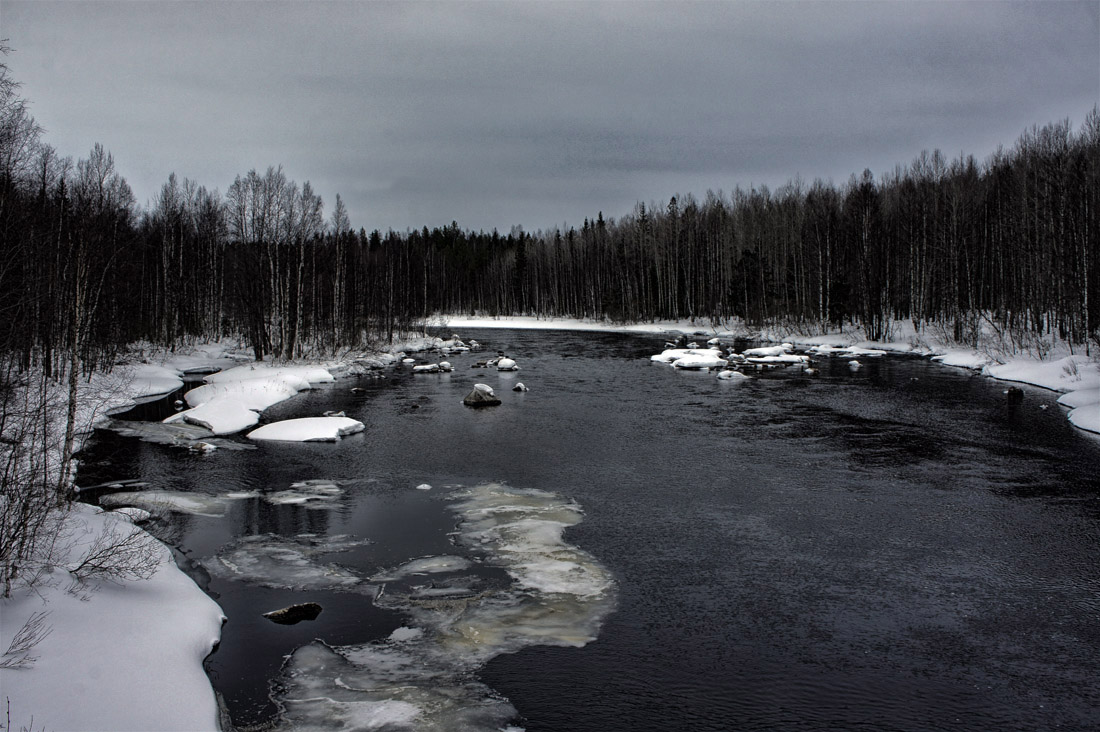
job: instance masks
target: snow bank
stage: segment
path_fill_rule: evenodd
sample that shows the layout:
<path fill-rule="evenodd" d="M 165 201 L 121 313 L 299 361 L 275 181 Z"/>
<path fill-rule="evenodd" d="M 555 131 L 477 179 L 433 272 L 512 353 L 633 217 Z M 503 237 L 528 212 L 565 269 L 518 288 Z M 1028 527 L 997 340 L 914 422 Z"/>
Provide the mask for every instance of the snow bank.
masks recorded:
<path fill-rule="evenodd" d="M 363 431 L 365 427 L 362 422 L 346 417 L 312 417 L 286 420 L 265 425 L 249 433 L 247 437 L 253 440 L 292 441 L 298 442 L 315 441 L 336 441 L 341 437 Z"/>
<path fill-rule="evenodd" d="M 1000 380 L 1029 384 L 1065 393 L 1057 402 L 1070 408 L 1067 417 L 1074 426 L 1092 432 L 1100 433 L 1100 364 L 1083 355 L 1072 355 L 1058 360 L 1042 362 L 1029 359 L 1015 359 L 1004 364 L 990 365 L 984 369 L 984 373 Z"/>
<path fill-rule="evenodd" d="M 152 579 L 122 582 L 92 581 L 74 594 L 65 591 L 72 579 L 65 569 L 56 569 L 32 592 L 23 590 L 0 602 L 0 644 L 5 648 L 32 613 L 46 612 L 45 625 L 52 630 L 31 652 L 37 659 L 29 669 L 0 669 L 0 685 L 10 702 L 13 727 L 29 726 L 33 715 L 35 729 L 103 731 L 218 730 L 218 712 L 214 693 L 201 663 L 219 641 L 223 616 L 220 608 L 174 565 L 169 549 L 150 538 L 158 568 Z M 132 532 L 129 520 L 76 503 L 66 518 L 73 541 L 69 562 L 77 559 L 76 551 L 113 525 Z"/>
<path fill-rule="evenodd" d="M 166 424 L 183 421 L 203 427 L 217 435 L 234 434 L 259 423 L 259 412 L 317 384 L 334 382 L 335 378 L 327 368 L 316 366 L 273 366 L 264 363 L 240 366 L 204 377 L 205 384 L 187 392 L 184 398 L 191 409 L 183 411 L 164 420 Z"/>
<path fill-rule="evenodd" d="M 944 365 L 971 369 L 980 370 L 993 361 L 990 357 L 973 350 L 951 350 L 933 357 L 931 359 Z"/>
<path fill-rule="evenodd" d="M 173 368 L 148 364 L 130 364 L 121 366 L 115 369 L 119 377 L 128 383 L 127 393 L 129 397 L 135 401 L 149 400 L 166 395 L 183 387 L 182 372 Z"/>

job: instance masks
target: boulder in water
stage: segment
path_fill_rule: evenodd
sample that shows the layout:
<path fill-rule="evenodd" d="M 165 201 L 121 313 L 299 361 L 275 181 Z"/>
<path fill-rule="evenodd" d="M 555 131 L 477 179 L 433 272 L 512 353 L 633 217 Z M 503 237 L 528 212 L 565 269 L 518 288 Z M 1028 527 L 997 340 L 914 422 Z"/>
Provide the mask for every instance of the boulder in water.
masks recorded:
<path fill-rule="evenodd" d="M 323 610 L 319 604 L 312 602 L 305 603 L 292 605 L 282 609 L 262 614 L 264 617 L 276 623 L 287 625 L 295 624 L 304 620 L 315 620 Z"/>
<path fill-rule="evenodd" d="M 463 400 L 463 404 L 472 407 L 476 407 L 497 406 L 501 404 L 501 400 L 495 396 L 493 389 L 487 385 L 483 384 L 475 384 L 473 389 Z"/>

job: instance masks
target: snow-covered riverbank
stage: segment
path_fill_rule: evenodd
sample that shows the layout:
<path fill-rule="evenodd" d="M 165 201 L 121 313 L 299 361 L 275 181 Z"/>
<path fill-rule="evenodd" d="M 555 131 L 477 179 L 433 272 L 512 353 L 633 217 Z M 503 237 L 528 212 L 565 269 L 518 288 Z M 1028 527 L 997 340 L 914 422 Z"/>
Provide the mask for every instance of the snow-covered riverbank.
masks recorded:
<path fill-rule="evenodd" d="M 1082 355 L 1082 348 L 1073 353 L 1064 345 L 1053 345 L 1043 359 L 1033 355 L 994 356 L 972 348 L 962 348 L 945 336 L 925 331 L 918 334 L 908 322 L 896 323 L 890 331 L 894 334 L 889 341 L 866 341 L 858 329 L 822 335 L 806 335 L 782 328 L 753 329 L 736 322 L 715 325 L 704 319 L 625 324 L 563 318 L 538 318 L 531 316 L 513 316 L 498 318 L 452 315 L 439 317 L 448 329 L 479 328 L 502 328 L 643 333 L 679 333 L 709 338 L 740 338 L 778 343 L 788 343 L 801 348 L 825 347 L 874 349 L 893 353 L 929 357 L 946 366 L 965 367 L 999 380 L 1029 384 L 1062 393 L 1057 403 L 1068 409 L 1067 417 L 1074 426 L 1093 433 L 1100 433 L 1100 360 Z"/>

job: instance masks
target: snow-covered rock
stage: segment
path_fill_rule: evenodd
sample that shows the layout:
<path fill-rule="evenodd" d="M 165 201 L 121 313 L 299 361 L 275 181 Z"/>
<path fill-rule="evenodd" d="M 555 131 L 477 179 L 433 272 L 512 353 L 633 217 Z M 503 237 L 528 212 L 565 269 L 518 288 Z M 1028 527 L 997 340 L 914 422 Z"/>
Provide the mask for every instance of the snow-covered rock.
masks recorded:
<path fill-rule="evenodd" d="M 413 373 L 439 373 L 441 369 L 439 364 L 425 364 L 423 365 L 418 365 L 413 367 Z"/>
<path fill-rule="evenodd" d="M 344 436 L 362 431 L 366 428 L 360 421 L 345 417 L 308 417 L 280 421 L 265 425 L 247 434 L 247 438 L 255 440 L 307 442 L 312 441 L 336 441 Z"/>
<path fill-rule="evenodd" d="M 689 356 L 702 356 L 714 358 L 722 358 L 722 351 L 717 348 L 701 349 L 679 348 L 671 348 L 663 351 L 659 354 L 651 356 L 651 360 L 654 361 L 668 364 L 672 364 L 676 361 Z"/>
<path fill-rule="evenodd" d="M 499 371 L 514 371 L 520 368 L 512 358 L 502 357 L 497 361 L 496 366 Z"/>
<path fill-rule="evenodd" d="M 746 375 L 740 372 L 732 370 L 723 370 L 718 373 L 717 378 L 723 380 L 742 380 L 748 378 Z"/>
<path fill-rule="evenodd" d="M 672 362 L 672 366 L 679 369 L 698 370 L 717 368 L 723 368 L 728 365 L 728 361 L 714 354 L 708 354 L 700 353 L 698 354 L 686 355 Z"/>
<path fill-rule="evenodd" d="M 490 386 L 478 383 L 474 387 L 466 396 L 463 400 L 463 404 L 473 407 L 496 406 L 501 404 L 501 400 L 497 398 L 493 390 Z"/>

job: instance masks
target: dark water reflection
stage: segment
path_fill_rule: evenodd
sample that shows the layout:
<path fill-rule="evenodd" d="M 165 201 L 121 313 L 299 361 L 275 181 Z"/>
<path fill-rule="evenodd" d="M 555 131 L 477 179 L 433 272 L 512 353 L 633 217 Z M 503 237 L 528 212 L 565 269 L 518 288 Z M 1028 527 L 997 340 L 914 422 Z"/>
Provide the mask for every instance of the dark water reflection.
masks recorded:
<path fill-rule="evenodd" d="M 469 368 L 478 355 L 451 355 L 456 372 L 415 376 L 399 369 L 383 380 L 340 381 L 269 409 L 264 421 L 342 410 L 368 427 L 338 444 L 281 445 L 200 455 L 104 433 L 84 458 L 82 482 L 141 477 L 158 488 L 215 493 L 280 488 L 303 479 L 349 480 L 337 509 L 311 510 L 247 500 L 232 504 L 225 519 L 177 516 L 169 529 L 186 557 L 199 561 L 243 535 L 354 534 L 372 543 L 326 560 L 369 572 L 417 557 L 451 552 L 444 486 L 494 481 L 575 497 L 587 515 L 567 536 L 610 569 L 619 584 L 618 606 L 595 641 L 582 648 L 533 647 L 494 659 L 480 673 L 481 680 L 513 702 L 527 730 L 1015 730 L 1100 728 L 1100 446 L 1071 428 L 1050 392 L 1027 388 L 1023 405 L 1008 406 L 1003 384 L 917 359 L 872 359 L 854 374 L 843 361 L 822 360 L 817 378 L 779 370 L 737 384 L 648 362 L 664 341 L 654 337 L 521 331 L 463 332 L 515 358 L 524 370 L 511 374 Z M 240 721 L 254 721 L 271 712 L 265 686 L 288 652 L 318 636 L 333 645 L 383 638 L 404 622 L 399 613 L 374 607 L 366 595 L 265 589 L 201 574 L 197 577 L 231 617 L 210 672 Z M 258 614 L 306 598 L 326 607 L 315 622 L 278 627 Z M 477 382 L 489 383 L 503 400 L 501 407 L 476 411 L 461 407 L 460 399 Z M 532 389 L 525 394 L 509 391 L 518 380 Z"/>

